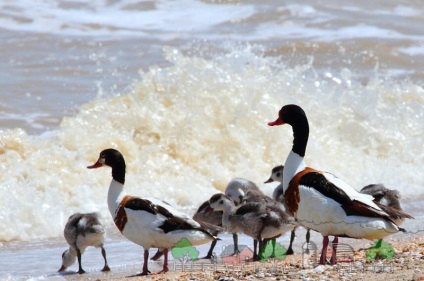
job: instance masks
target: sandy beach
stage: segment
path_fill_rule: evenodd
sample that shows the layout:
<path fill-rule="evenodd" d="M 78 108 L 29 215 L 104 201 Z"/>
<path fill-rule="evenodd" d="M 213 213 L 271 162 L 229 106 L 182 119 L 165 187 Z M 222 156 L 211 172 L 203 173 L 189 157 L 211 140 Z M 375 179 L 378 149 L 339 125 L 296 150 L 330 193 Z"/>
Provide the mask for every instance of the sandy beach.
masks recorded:
<path fill-rule="evenodd" d="M 385 240 L 395 248 L 395 256 L 389 260 L 378 260 L 371 262 L 366 262 L 365 249 L 371 246 L 371 242 L 364 240 L 343 239 L 343 243 L 349 243 L 354 249 L 354 261 L 335 265 L 318 266 L 314 267 L 305 263 L 306 259 L 302 259 L 301 249 L 297 248 L 297 253 L 282 260 L 270 260 L 245 264 L 231 265 L 220 265 L 213 267 L 208 260 L 199 260 L 194 263 L 200 267 L 194 271 L 190 269 L 191 263 L 187 262 L 186 271 L 174 270 L 173 266 L 175 261 L 171 261 L 169 267 L 170 271 L 165 274 L 154 274 L 147 276 L 133 276 L 140 272 L 141 266 L 139 265 L 122 268 L 113 268 L 110 273 L 93 272 L 83 275 L 71 273 L 62 276 L 67 280 L 153 280 L 157 281 L 180 280 L 304 280 L 372 280 L 376 281 L 383 280 L 424 280 L 424 240 L 421 233 L 404 235 L 398 234 Z M 162 261 L 158 261 L 155 267 L 151 266 L 152 272 L 158 270 L 162 265 Z M 204 270 L 199 269 L 203 263 Z"/>

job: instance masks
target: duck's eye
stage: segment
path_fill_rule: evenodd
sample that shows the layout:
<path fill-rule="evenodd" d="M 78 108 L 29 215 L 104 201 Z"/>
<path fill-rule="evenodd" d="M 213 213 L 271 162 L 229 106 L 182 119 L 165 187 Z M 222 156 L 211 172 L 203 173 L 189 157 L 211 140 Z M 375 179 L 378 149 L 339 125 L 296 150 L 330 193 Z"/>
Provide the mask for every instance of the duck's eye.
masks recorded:
<path fill-rule="evenodd" d="M 280 177 L 280 172 L 276 173 L 276 176 L 279 177 Z"/>
<path fill-rule="evenodd" d="M 223 204 L 223 200 L 222 201 L 221 199 L 220 204 Z"/>

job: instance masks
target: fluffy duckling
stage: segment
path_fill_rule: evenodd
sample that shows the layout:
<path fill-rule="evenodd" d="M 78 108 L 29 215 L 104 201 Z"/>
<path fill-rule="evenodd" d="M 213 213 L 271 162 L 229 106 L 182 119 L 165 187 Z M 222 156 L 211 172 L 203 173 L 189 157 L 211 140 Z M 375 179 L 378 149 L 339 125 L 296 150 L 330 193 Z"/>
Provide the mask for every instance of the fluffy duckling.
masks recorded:
<path fill-rule="evenodd" d="M 285 212 L 287 216 L 292 216 L 286 211 L 288 210 L 283 204 L 264 194 L 255 183 L 246 179 L 242 178 L 235 178 L 230 181 L 225 190 L 225 195 L 229 196 L 237 206 L 244 203 L 257 203 L 270 204 L 275 206 L 273 207 L 280 208 L 284 212 Z M 293 238 L 291 241 L 289 248 L 287 249 L 286 254 L 293 254 L 292 245 Z M 275 237 L 271 239 L 265 239 L 264 246 L 268 240 L 272 240 L 273 244 L 275 245 Z M 237 234 L 233 234 L 234 240 L 235 242 L 237 238 Z M 294 233 L 291 234 L 294 238 Z"/>
<path fill-rule="evenodd" d="M 70 216 L 64 228 L 64 237 L 69 245 L 69 249 L 65 250 L 62 255 L 62 267 L 57 271 L 62 272 L 75 263 L 76 257 L 78 260 L 79 268 L 78 273 L 82 274 L 86 272 L 82 269 L 81 257 L 87 247 L 92 246 L 101 248 L 101 252 L 105 262 L 103 269 L 101 271 L 105 272 L 110 271 L 106 257 L 106 252 L 103 246 L 104 242 L 104 237 L 105 231 L 103 226 L 100 222 L 96 213 L 77 213 Z"/>
<path fill-rule="evenodd" d="M 385 212 L 389 214 L 391 218 L 397 225 L 401 225 L 404 221 L 405 218 L 412 219 L 414 218 L 402 210 L 400 203 L 401 196 L 398 190 L 394 190 L 386 188 L 383 184 L 371 184 L 362 188 L 360 192 L 364 194 L 368 194 L 374 197 L 374 202 L 376 202 Z"/>
<path fill-rule="evenodd" d="M 222 226 L 228 231 L 234 233 L 241 232 L 255 239 L 259 244 L 259 250 L 256 249 L 256 243 L 254 243 L 254 259 L 258 260 L 257 252 L 261 253 L 263 246 L 263 239 L 269 239 L 277 237 L 284 233 L 292 230 L 294 226 L 294 222 L 293 217 L 289 216 L 280 208 L 273 204 L 254 203 L 252 202 L 243 204 L 237 207 L 229 197 L 223 194 L 215 194 L 209 201 L 211 208 L 217 211 L 223 211 Z"/>
<path fill-rule="evenodd" d="M 199 206 L 196 212 L 192 218 L 205 228 L 212 234 L 216 236 L 223 230 L 222 226 L 222 222 L 223 212 L 219 211 L 212 210 L 210 206 L 209 199 Z M 211 246 L 207 254 L 204 258 L 207 259 L 212 259 L 213 250 L 216 245 L 217 241 L 215 240 L 211 242 Z"/>

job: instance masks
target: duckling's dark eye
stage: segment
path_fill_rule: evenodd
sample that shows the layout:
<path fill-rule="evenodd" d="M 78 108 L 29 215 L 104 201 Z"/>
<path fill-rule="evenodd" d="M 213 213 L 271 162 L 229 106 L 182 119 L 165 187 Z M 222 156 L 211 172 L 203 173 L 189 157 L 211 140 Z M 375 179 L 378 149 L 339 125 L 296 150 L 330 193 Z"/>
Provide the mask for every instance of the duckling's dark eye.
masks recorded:
<path fill-rule="evenodd" d="M 220 204 L 223 204 L 223 200 L 222 201 L 221 199 Z"/>
<path fill-rule="evenodd" d="M 275 175 L 278 177 L 280 177 L 280 172 L 279 172 Z"/>

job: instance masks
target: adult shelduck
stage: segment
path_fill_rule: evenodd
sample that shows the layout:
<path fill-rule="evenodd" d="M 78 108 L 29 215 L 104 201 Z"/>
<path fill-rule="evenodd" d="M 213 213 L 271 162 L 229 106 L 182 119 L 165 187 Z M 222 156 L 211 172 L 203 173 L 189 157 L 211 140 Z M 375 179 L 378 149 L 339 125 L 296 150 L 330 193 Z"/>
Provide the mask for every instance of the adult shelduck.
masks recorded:
<path fill-rule="evenodd" d="M 69 217 L 64 229 L 64 235 L 65 239 L 69 245 L 69 249 L 65 250 L 62 255 L 62 267 L 57 271 L 62 272 L 75 263 L 77 258 L 79 267 L 78 273 L 81 274 L 85 273 L 82 267 L 82 260 L 81 262 L 82 255 L 87 247 L 92 246 L 101 248 L 101 252 L 105 263 L 103 268 L 101 271 L 105 272 L 110 271 L 106 257 L 106 252 L 103 246 L 105 230 L 103 226 L 99 221 L 97 213 L 75 213 Z"/>
<path fill-rule="evenodd" d="M 112 180 L 109 187 L 108 196 L 108 207 L 116 226 L 126 238 L 144 248 L 144 261 L 142 271 L 139 275 L 146 275 L 150 274 L 148 267 L 149 248 L 158 248 L 163 249 L 164 259 L 163 269 L 159 273 L 168 272 L 168 249 L 172 248 L 183 239 L 187 239 L 193 246 L 207 243 L 216 239 L 216 238 L 205 230 L 195 221 L 173 215 L 166 207 L 156 204 L 149 200 L 134 196 L 128 195 L 124 190 L 125 177 L 126 167 L 124 157 L 118 150 L 112 149 L 106 149 L 101 152 L 99 158 L 95 164 L 87 167 L 89 169 L 102 167 L 104 165 L 112 167 Z"/>
<path fill-rule="evenodd" d="M 286 105 L 281 108 L 277 120 L 268 123 L 269 126 L 288 124 L 292 126 L 294 138 L 293 145 L 284 165 L 283 180 L 284 198 L 289 209 L 300 223 L 306 227 L 319 232 L 323 235 L 323 248 L 319 264 L 326 264 L 326 254 L 330 235 L 336 236 L 334 243 L 338 242 L 337 237 L 363 238 L 371 240 L 380 239 L 401 230 L 388 214 L 373 202 L 373 197 L 369 195 L 360 193 L 343 181 L 332 174 L 314 169 L 306 166 L 304 160 L 305 152 L 309 135 L 309 126 L 307 117 L 303 109 L 296 105 Z M 332 253 L 332 260 L 336 262 L 335 249 Z"/>
<path fill-rule="evenodd" d="M 361 189 L 360 193 L 372 195 L 374 199 L 373 201 L 382 209 L 389 214 L 390 218 L 398 225 L 402 224 L 404 220 L 406 218 L 414 219 L 408 214 L 404 213 L 401 207 L 400 202 L 401 197 L 399 191 L 386 188 L 383 184 L 370 184 Z M 274 200 L 285 203 L 284 196 L 284 191 L 282 183 L 283 181 L 283 174 L 284 166 L 280 165 L 273 168 L 269 179 L 264 182 L 269 183 L 276 181 L 281 183 L 274 189 L 273 196 Z M 292 232 L 290 243 L 287 253 L 288 255 L 295 237 L 295 228 Z M 306 242 L 309 243 L 310 239 L 310 229 L 307 229 L 306 238 Z"/>

